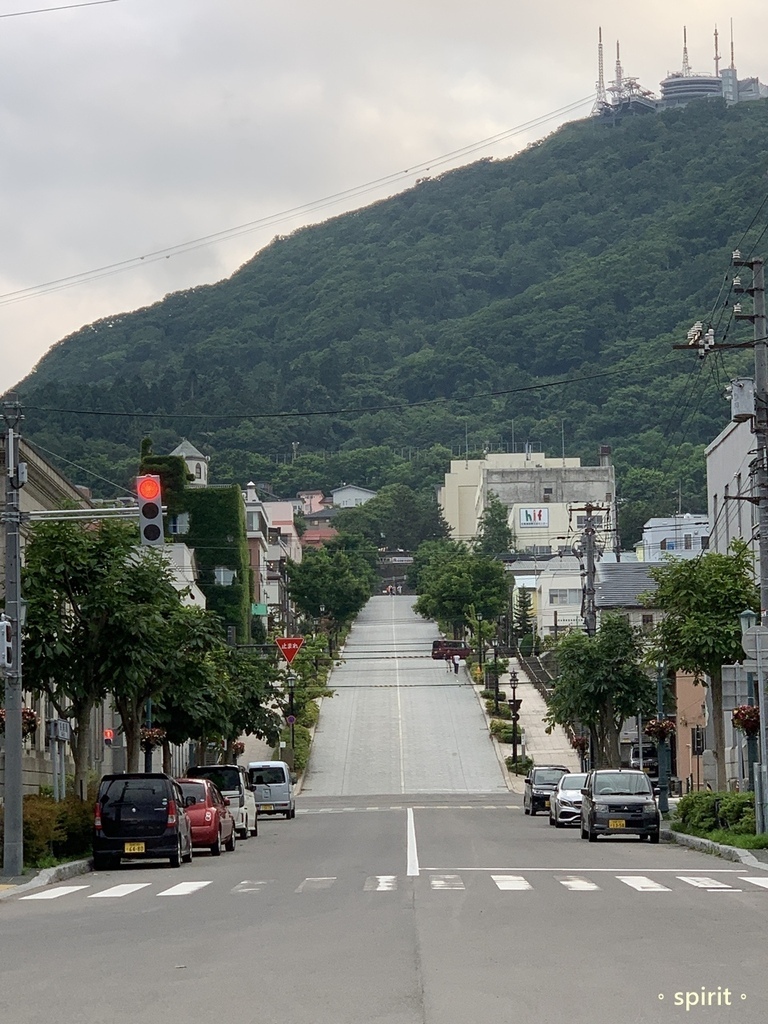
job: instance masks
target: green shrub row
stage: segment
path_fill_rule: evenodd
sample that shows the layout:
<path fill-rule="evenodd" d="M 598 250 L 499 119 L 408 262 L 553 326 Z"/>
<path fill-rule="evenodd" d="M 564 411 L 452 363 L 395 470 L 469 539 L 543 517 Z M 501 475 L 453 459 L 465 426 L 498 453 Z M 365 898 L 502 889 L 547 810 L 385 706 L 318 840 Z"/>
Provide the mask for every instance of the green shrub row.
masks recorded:
<path fill-rule="evenodd" d="M 515 763 L 511 755 L 505 758 L 506 767 L 511 773 L 519 775 L 527 775 L 529 771 L 534 765 L 533 759 L 529 757 L 519 757 Z"/>
<path fill-rule="evenodd" d="M 511 719 L 512 712 L 508 705 L 500 703 L 498 711 L 495 710 L 495 701 L 491 699 L 485 701 L 485 705 L 487 713 L 493 715 L 497 718 L 507 720 Z"/>
<path fill-rule="evenodd" d="M 93 803 L 81 801 L 73 795 L 58 803 L 49 795 L 28 794 L 23 799 L 23 830 L 24 862 L 26 867 L 47 867 L 58 861 L 90 855 L 92 846 L 93 824 Z M 3 813 L 0 807 L 0 844 L 3 839 Z"/>
<path fill-rule="evenodd" d="M 310 731 L 307 727 L 297 723 L 294 727 L 294 772 L 299 775 L 306 769 L 309 758 L 311 735 Z M 290 746 L 291 733 L 290 726 L 282 731 L 280 739 Z M 283 759 L 279 747 L 273 751 L 273 758 L 278 759 Z"/>
<path fill-rule="evenodd" d="M 485 701 L 495 702 L 495 691 L 492 689 L 484 689 L 479 692 L 481 697 Z M 498 696 L 499 702 L 506 702 L 506 692 L 500 689 Z"/>
<path fill-rule="evenodd" d="M 673 827 L 690 834 L 706 836 L 717 830 L 725 830 L 737 835 L 755 835 L 755 824 L 754 793 L 737 793 L 727 792 L 719 793 L 707 791 L 687 794 L 679 801 Z"/>

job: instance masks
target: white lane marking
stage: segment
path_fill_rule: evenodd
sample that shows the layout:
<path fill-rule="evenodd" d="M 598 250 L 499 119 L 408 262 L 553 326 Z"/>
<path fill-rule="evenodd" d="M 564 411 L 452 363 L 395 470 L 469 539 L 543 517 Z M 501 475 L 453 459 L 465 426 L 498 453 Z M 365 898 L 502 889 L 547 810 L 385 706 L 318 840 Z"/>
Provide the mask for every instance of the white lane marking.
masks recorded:
<path fill-rule="evenodd" d="M 21 900 L 49 900 L 58 898 L 89 887 L 88 885 L 76 885 L 72 886 L 63 886 L 52 889 L 47 889 L 43 891 L 26 896 L 20 897 Z"/>
<path fill-rule="evenodd" d="M 414 821 L 413 808 L 407 808 L 407 867 L 406 874 L 410 877 L 419 875 L 419 863 Z"/>
<path fill-rule="evenodd" d="M 613 874 L 627 869 L 617 868 L 571 867 L 542 867 L 520 866 L 516 868 L 512 866 L 491 868 L 487 867 L 476 867 L 470 866 L 449 868 L 443 866 L 439 867 L 424 867 L 423 871 L 439 872 L 448 870 L 459 871 L 509 872 L 507 871 L 542 872 L 567 873 L 574 871 L 585 873 L 605 872 Z M 672 873 L 676 874 L 679 872 L 679 868 L 652 868 L 652 873 Z M 739 869 L 710 869 L 709 874 L 722 873 L 737 873 Z"/>
<path fill-rule="evenodd" d="M 650 892 L 671 891 L 669 888 L 644 876 L 635 876 L 617 875 L 616 878 L 627 885 L 641 892 Z"/>
<path fill-rule="evenodd" d="M 172 887 L 157 894 L 159 896 L 184 896 L 189 895 L 211 884 L 211 881 L 197 881 L 195 882 L 182 882 Z"/>
<path fill-rule="evenodd" d="M 573 891 L 590 891 L 599 890 L 600 887 L 595 883 L 589 880 L 575 876 L 569 876 L 558 881 L 567 889 Z"/>
<path fill-rule="evenodd" d="M 364 886 L 364 891 L 393 891 L 397 889 L 397 876 L 393 875 L 383 875 L 381 876 L 369 876 L 366 880 Z"/>
<path fill-rule="evenodd" d="M 400 668 L 397 647 L 397 641 L 394 618 L 394 603 L 392 603 L 392 618 L 393 650 L 395 662 L 395 674 L 398 726 L 399 756 L 400 793 L 405 793 L 404 751 L 403 736 L 403 722 L 401 698 L 400 675 Z"/>
<path fill-rule="evenodd" d="M 231 894 L 242 892 L 260 892 L 269 882 L 269 880 L 245 880 L 230 890 Z"/>
<path fill-rule="evenodd" d="M 119 898 L 130 894 L 143 888 L 148 887 L 151 883 L 141 883 L 127 884 L 120 884 L 94 894 L 89 894 L 88 898 Z"/>
<path fill-rule="evenodd" d="M 734 891 L 733 887 L 730 886 L 725 883 L 706 876 L 677 876 L 681 881 L 698 888 L 702 888 L 710 890 L 720 890 L 724 889 Z"/>
<path fill-rule="evenodd" d="M 494 874 L 490 876 L 500 890 L 531 890 L 533 886 L 523 876 L 517 875 L 506 875 Z"/>
<path fill-rule="evenodd" d="M 434 875 L 430 876 L 430 885 L 433 890 L 445 890 L 449 889 L 456 890 L 463 890 L 465 887 L 463 882 L 459 875 L 453 874 L 443 874 L 441 875 Z"/>
<path fill-rule="evenodd" d="M 327 889 L 331 887 L 336 880 L 335 876 L 330 877 L 308 877 L 299 885 L 295 891 L 297 893 L 316 890 Z"/>
<path fill-rule="evenodd" d="M 757 877 L 749 876 L 740 876 L 739 880 L 743 881 L 747 881 L 752 883 L 760 887 L 764 888 L 768 888 L 768 876 L 761 876 Z"/>

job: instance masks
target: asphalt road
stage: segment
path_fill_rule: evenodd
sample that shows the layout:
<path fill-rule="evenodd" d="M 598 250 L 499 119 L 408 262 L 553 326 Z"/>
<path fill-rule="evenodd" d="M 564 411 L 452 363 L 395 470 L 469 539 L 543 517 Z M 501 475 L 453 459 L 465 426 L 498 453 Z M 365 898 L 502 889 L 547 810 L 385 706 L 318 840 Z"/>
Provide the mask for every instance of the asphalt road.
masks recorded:
<path fill-rule="evenodd" d="M 517 796 L 506 792 L 402 793 L 395 786 L 387 795 L 302 795 L 295 820 L 262 819 L 259 834 L 217 859 L 203 853 L 178 871 L 161 864 L 128 864 L 120 870 L 93 874 L 0 903 L 0 1021 L 27 1024 L 250 1021 L 266 1024 L 482 1024 L 489 1022 L 604 1024 L 617 1022 L 720 1021 L 762 1024 L 768 999 L 768 973 L 765 969 L 768 874 L 666 844 L 654 847 L 630 838 L 584 843 L 576 830 L 552 830 L 545 816 L 524 817 Z"/>

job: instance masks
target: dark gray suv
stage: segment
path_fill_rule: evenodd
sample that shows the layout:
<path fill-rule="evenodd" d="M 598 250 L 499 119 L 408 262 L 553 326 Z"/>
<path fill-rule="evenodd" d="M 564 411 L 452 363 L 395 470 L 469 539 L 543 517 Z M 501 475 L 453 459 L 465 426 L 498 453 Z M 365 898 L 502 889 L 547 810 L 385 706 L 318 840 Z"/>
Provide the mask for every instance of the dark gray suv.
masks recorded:
<path fill-rule="evenodd" d="M 581 838 L 594 842 L 599 835 L 638 835 L 641 839 L 647 837 L 651 843 L 658 843 L 660 835 L 660 815 L 651 783 L 645 773 L 637 770 L 619 769 L 599 769 L 589 773 L 582 793 L 581 820 Z"/>

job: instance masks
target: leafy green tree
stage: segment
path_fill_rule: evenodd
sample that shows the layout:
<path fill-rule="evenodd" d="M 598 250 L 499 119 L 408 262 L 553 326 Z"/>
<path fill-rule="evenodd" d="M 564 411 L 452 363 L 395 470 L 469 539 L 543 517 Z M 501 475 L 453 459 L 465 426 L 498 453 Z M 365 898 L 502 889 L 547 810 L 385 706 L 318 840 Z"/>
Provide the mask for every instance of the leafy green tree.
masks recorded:
<path fill-rule="evenodd" d="M 453 557 L 445 559 L 439 556 L 421 573 L 419 594 L 414 609 L 425 618 L 451 623 L 455 629 L 466 627 L 479 611 L 486 620 L 494 619 L 502 613 L 506 605 L 508 592 L 504 569 L 499 561 L 466 551 L 458 551 Z"/>
<path fill-rule="evenodd" d="M 343 532 L 361 534 L 378 548 L 383 547 L 413 551 L 424 541 L 447 537 L 447 527 L 433 493 L 418 492 L 403 484 L 392 484 L 382 488 L 375 497 L 361 505 L 339 511 L 334 520 L 334 525 Z"/>
<path fill-rule="evenodd" d="M 361 576 L 347 554 L 341 550 L 330 552 L 325 548 L 305 550 L 301 563 L 288 560 L 289 591 L 292 599 L 301 611 L 314 618 L 320 617 L 322 607 L 326 617 L 339 624 L 350 622 L 365 604 L 372 594 L 370 579 L 367 575 Z"/>
<path fill-rule="evenodd" d="M 619 735 L 625 719 L 653 707 L 655 685 L 642 666 L 643 642 L 640 633 L 632 628 L 625 617 L 615 614 L 601 616 L 600 629 L 594 637 L 578 630 L 570 631 L 560 638 L 554 647 L 558 670 L 553 692 L 549 701 L 546 719 L 552 727 L 556 724 L 573 726 L 580 724 L 589 728 L 595 752 L 596 767 L 621 767 Z"/>
<path fill-rule="evenodd" d="M 529 589 L 524 586 L 516 589 L 517 597 L 513 607 L 513 625 L 514 635 L 519 639 L 534 632 L 535 622 L 533 611 L 532 597 Z"/>
<path fill-rule="evenodd" d="M 514 550 L 513 534 L 508 522 L 509 511 L 495 492 L 491 491 L 488 496 L 484 510 L 480 517 L 478 533 L 473 546 L 476 553 L 493 557 Z"/>
<path fill-rule="evenodd" d="M 723 711 L 722 666 L 743 659 L 739 614 L 746 608 L 760 609 L 759 590 L 755 582 L 752 555 L 744 541 L 733 540 L 729 554 L 708 552 L 694 559 L 669 559 L 664 565 L 651 568 L 649 573 L 656 583 L 656 590 L 644 596 L 646 605 L 663 610 L 664 616 L 651 633 L 652 656 L 670 669 L 693 673 L 696 681 L 703 682 L 708 675 L 711 692 L 713 729 L 718 791 L 725 789 L 725 735 Z"/>
<path fill-rule="evenodd" d="M 461 554 L 466 554 L 468 549 L 463 543 L 445 539 L 422 542 L 414 553 L 412 562 L 408 567 L 406 574 L 407 585 L 417 593 L 421 592 L 424 586 L 424 575 L 439 561 L 449 561 Z"/>

